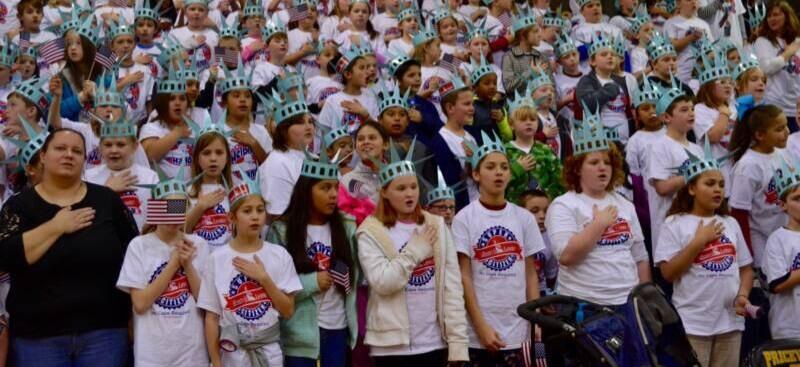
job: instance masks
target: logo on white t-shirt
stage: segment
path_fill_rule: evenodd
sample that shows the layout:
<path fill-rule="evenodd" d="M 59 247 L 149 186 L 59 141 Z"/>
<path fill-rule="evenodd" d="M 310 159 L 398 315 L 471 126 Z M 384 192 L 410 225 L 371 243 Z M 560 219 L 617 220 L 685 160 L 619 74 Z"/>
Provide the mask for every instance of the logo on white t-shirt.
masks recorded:
<path fill-rule="evenodd" d="M 350 131 L 355 131 L 360 125 L 364 119 L 360 116 L 356 114 L 351 112 L 345 111 L 342 118 L 342 126 L 348 126 Z"/>
<path fill-rule="evenodd" d="M 5 24 L 6 22 L 6 17 L 8 13 L 8 9 L 4 3 L 0 2 L 0 24 Z"/>
<path fill-rule="evenodd" d="M 608 246 L 624 244 L 626 242 L 633 236 L 630 227 L 629 222 L 623 218 L 618 217 L 615 222 L 615 223 L 608 227 L 606 229 L 597 243 L 598 246 Z"/>
<path fill-rule="evenodd" d="M 6 122 L 5 113 L 6 115 L 7 106 L 7 102 L 5 101 L 0 101 L 0 124 L 5 124 Z"/>
<path fill-rule="evenodd" d="M 789 271 L 793 271 L 799 269 L 800 269 L 800 253 L 797 253 L 795 257 L 789 270 Z"/>
<path fill-rule="evenodd" d="M 260 284 L 254 280 L 240 273 L 231 280 L 228 295 L 225 296 L 226 302 L 225 308 L 246 320 L 250 321 L 257 320 L 264 316 L 271 307 L 271 301 L 266 292 Z"/>
<path fill-rule="evenodd" d="M 767 187 L 764 192 L 765 200 L 765 204 L 772 204 L 779 205 L 780 203 L 776 185 L 775 179 L 773 176 L 768 183 Z M 781 170 L 778 168 L 777 173 L 778 175 L 782 175 Z"/>
<path fill-rule="evenodd" d="M 193 147 L 191 144 L 180 142 L 178 142 L 167 154 L 163 159 L 167 164 L 177 167 L 180 167 L 181 165 L 190 166 L 192 162 L 192 153 Z"/>
<path fill-rule="evenodd" d="M 141 202 L 138 196 L 135 191 L 127 191 L 120 193 L 120 197 L 124 204 L 129 210 L 131 214 L 137 215 L 142 214 L 141 209 Z"/>
<path fill-rule="evenodd" d="M 102 159 L 99 147 L 97 147 L 92 150 L 91 150 L 87 156 L 86 163 L 86 165 L 95 166 L 101 164 Z"/>
<path fill-rule="evenodd" d="M 330 265 L 330 259 L 332 251 L 330 246 L 328 246 L 321 242 L 315 241 L 306 249 L 306 253 L 309 257 L 312 262 L 316 265 L 319 271 L 325 271 L 329 269 Z"/>
<path fill-rule="evenodd" d="M 429 89 L 430 85 L 434 80 L 438 80 L 438 86 L 444 86 L 447 82 L 442 78 L 438 76 L 433 76 L 425 80 L 420 90 L 425 90 Z M 432 104 L 437 104 L 441 102 L 441 98 L 440 93 L 435 93 L 428 99 Z"/>
<path fill-rule="evenodd" d="M 408 283 L 410 286 L 419 287 L 423 286 L 429 283 L 432 278 L 433 278 L 435 270 L 435 263 L 433 257 L 429 257 L 416 266 L 412 272 Z M 401 247 L 400 252 L 404 249 L 407 243 Z"/>
<path fill-rule="evenodd" d="M 319 102 L 323 102 L 330 96 L 339 92 L 341 90 L 337 87 L 328 87 L 323 89 L 320 93 L 319 100 Z"/>
<path fill-rule="evenodd" d="M 707 270 L 714 272 L 723 272 L 729 269 L 732 264 L 736 261 L 736 247 L 727 236 L 724 234 L 714 241 L 707 243 L 702 251 L 697 256 L 694 260 L 694 263 L 700 265 Z"/>
<path fill-rule="evenodd" d="M 140 94 L 140 90 L 139 83 L 133 83 L 127 88 L 126 93 L 126 100 L 130 108 L 134 110 L 138 108 L 138 102 Z"/>
<path fill-rule="evenodd" d="M 237 178 L 241 179 L 239 171 L 241 169 L 245 171 L 249 179 L 255 180 L 258 166 L 255 162 L 253 149 L 247 145 L 236 143 L 231 149 L 231 163 L 238 168 L 232 172 Z"/>
<path fill-rule="evenodd" d="M 181 308 L 185 305 L 189 297 L 190 291 L 188 278 L 181 267 L 173 276 L 168 286 L 154 302 L 156 305 L 162 308 L 172 310 Z M 152 283 L 161 273 L 165 268 L 168 262 L 164 262 L 153 273 L 148 283 Z"/>
<path fill-rule="evenodd" d="M 505 271 L 511 268 L 517 260 L 522 260 L 522 248 L 512 231 L 501 226 L 494 226 L 487 229 L 479 238 L 474 250 L 476 260 L 480 262 L 490 270 L 499 271 Z"/>
<path fill-rule="evenodd" d="M 205 211 L 194 229 L 194 233 L 196 234 L 210 243 L 224 236 L 228 232 L 230 225 L 229 218 L 223 205 L 217 203 L 217 205 Z"/>

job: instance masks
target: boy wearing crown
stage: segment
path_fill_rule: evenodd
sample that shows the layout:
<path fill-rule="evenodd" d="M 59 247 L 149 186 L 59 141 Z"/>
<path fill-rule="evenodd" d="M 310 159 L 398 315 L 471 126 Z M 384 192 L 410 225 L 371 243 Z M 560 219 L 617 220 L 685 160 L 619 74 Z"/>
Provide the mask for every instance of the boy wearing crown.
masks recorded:
<path fill-rule="evenodd" d="M 143 122 L 152 110 L 150 98 L 155 82 L 151 72 L 147 66 L 135 63 L 133 59 L 133 53 L 135 42 L 133 28 L 128 25 L 124 18 L 120 18 L 119 22 L 111 20 L 109 29 L 107 33 L 111 50 L 118 56 L 119 60 L 117 75 L 112 75 L 117 81 L 117 88 L 124 96 L 128 108 L 127 115 L 130 120 L 136 123 Z"/>
<path fill-rule="evenodd" d="M 131 56 L 137 64 L 146 65 L 154 78 L 161 75 L 161 67 L 155 59 L 161 54 L 161 48 L 156 46 L 156 36 L 159 30 L 158 28 L 160 15 L 159 13 L 160 1 L 154 8 L 149 6 L 149 0 L 136 0 L 136 5 L 134 11 L 134 21 L 133 25 L 136 44 Z"/>
<path fill-rule="evenodd" d="M 181 27 L 171 30 L 169 35 L 177 40 L 184 49 L 188 52 L 190 56 L 200 51 L 203 60 L 209 65 L 212 61 L 212 52 L 218 44 L 219 37 L 217 33 L 213 28 L 209 26 L 209 16 L 209 9 L 207 0 L 184 0 L 183 12 L 186 20 L 186 26 Z"/>
<path fill-rule="evenodd" d="M 473 123 L 465 127 L 468 132 L 480 143 L 481 132 L 498 135 L 502 137 L 505 142 L 512 139 L 512 133 L 503 109 L 505 102 L 505 98 L 498 98 L 497 85 L 498 76 L 493 70 L 491 66 L 487 64 L 485 58 L 481 54 L 480 65 L 473 62 L 470 77 L 474 96 L 474 114 Z"/>
<path fill-rule="evenodd" d="M 557 110 L 559 118 L 564 118 L 568 121 L 574 120 L 574 114 L 573 110 L 577 107 L 575 90 L 579 81 L 584 75 L 584 70 L 581 69 L 580 62 L 580 55 L 576 47 L 568 33 L 559 31 L 554 44 L 554 49 L 556 60 L 559 66 L 553 76 L 557 99 Z"/>
<path fill-rule="evenodd" d="M 685 95 L 694 97 L 694 92 L 688 84 L 670 76 L 677 73 L 677 59 L 678 55 L 673 45 L 668 38 L 657 32 L 653 32 L 647 45 L 646 50 L 651 73 L 647 77 L 651 83 L 661 89 L 680 88 Z"/>
<path fill-rule="evenodd" d="M 576 41 L 581 58 L 581 62 L 584 68 L 588 69 L 589 60 L 591 53 L 589 49 L 591 44 L 594 44 L 595 38 L 610 39 L 615 39 L 623 36 L 621 30 L 615 26 L 608 23 L 603 20 L 603 14 L 601 0 L 578 0 L 577 2 L 580 9 L 580 13 L 583 18 L 581 22 L 572 29 L 571 38 Z"/>
<path fill-rule="evenodd" d="M 20 36 L 24 34 L 32 47 L 56 38 L 56 35 L 49 31 L 40 29 L 43 16 L 43 5 L 41 0 L 21 0 L 17 6 L 19 21 L 21 26 L 18 34 L 13 35 L 12 43 L 19 45 Z M 9 35 L 10 36 L 15 32 L 10 32 Z"/>
<path fill-rule="evenodd" d="M 707 38 L 709 42 L 713 42 L 714 38 L 708 23 L 697 16 L 698 10 L 698 0 L 677 0 L 677 13 L 667 21 L 664 26 L 664 33 L 668 36 L 678 54 L 676 77 L 682 82 L 687 83 L 691 80 L 695 58 L 692 51 L 697 45 L 698 41 Z"/>

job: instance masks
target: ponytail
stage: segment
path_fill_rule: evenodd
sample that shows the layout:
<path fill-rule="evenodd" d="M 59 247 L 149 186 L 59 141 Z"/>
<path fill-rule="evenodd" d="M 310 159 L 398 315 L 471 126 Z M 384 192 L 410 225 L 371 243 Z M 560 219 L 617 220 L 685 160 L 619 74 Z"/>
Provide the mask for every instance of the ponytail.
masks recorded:
<path fill-rule="evenodd" d="M 728 148 L 732 153 L 732 162 L 737 162 L 752 145 L 754 141 L 755 132 L 764 131 L 784 112 L 775 105 L 760 105 L 752 108 L 745 112 L 740 122 L 736 124 L 732 133 L 730 143 Z"/>

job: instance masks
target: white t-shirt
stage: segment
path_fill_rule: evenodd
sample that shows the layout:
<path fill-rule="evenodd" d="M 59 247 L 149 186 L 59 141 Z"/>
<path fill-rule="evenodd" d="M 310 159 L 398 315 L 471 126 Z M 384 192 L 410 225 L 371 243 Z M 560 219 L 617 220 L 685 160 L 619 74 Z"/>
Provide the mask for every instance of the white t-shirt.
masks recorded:
<path fill-rule="evenodd" d="M 329 77 L 319 75 L 305 80 L 308 90 L 308 103 L 319 103 L 327 100 L 327 98 L 342 91 L 343 87 L 341 83 Z"/>
<path fill-rule="evenodd" d="M 777 149 L 771 154 L 761 154 L 749 148 L 742 157 L 733 167 L 733 179 L 729 204 L 733 208 L 749 211 L 750 238 L 756 267 L 762 263 L 764 247 L 770 234 L 787 223 L 787 217 L 781 208 L 774 175 L 775 171 L 780 169 L 783 153 L 782 149 Z"/>
<path fill-rule="evenodd" d="M 227 195 L 224 199 L 213 207 L 206 210 L 199 219 L 192 230 L 192 233 L 202 238 L 208 243 L 210 251 L 214 251 L 221 248 L 229 242 L 231 237 L 231 225 L 229 217 L 230 206 Z M 202 184 L 200 187 L 200 195 L 206 195 L 220 189 L 227 191 L 222 185 L 216 184 Z M 192 206 L 196 205 L 199 199 L 195 198 L 191 200 Z"/>
<path fill-rule="evenodd" d="M 392 54 L 401 55 L 413 56 L 414 51 L 414 47 L 413 43 L 408 42 L 401 37 L 390 41 L 388 45 L 388 49 Z"/>
<path fill-rule="evenodd" d="M 2 0 L 0 3 L 0 34 L 6 34 L 13 29 L 20 29 L 20 22 L 17 13 L 17 6 L 20 1 L 18 0 Z"/>
<path fill-rule="evenodd" d="M 59 6 L 53 7 L 49 5 L 45 5 L 43 8 L 43 15 L 42 20 L 40 24 L 40 29 L 46 29 L 52 26 L 57 22 L 61 22 L 62 20 L 60 13 L 71 14 L 72 6 Z M 4 3 L 7 1 L 3 1 Z"/>
<path fill-rule="evenodd" d="M 652 148 L 657 141 L 664 139 L 666 128 L 662 128 L 654 132 L 642 130 L 638 131 L 632 135 L 625 146 L 626 162 L 629 167 L 629 171 L 631 175 L 643 176 L 647 171 L 648 156 Z"/>
<path fill-rule="evenodd" d="M 421 79 L 422 83 L 419 90 L 424 90 L 428 88 L 433 84 L 435 80 L 438 80 L 440 88 L 448 82 L 452 80 L 452 74 L 448 71 L 438 66 L 423 66 L 420 68 L 421 72 Z M 439 114 L 441 121 L 447 121 L 447 118 L 441 107 L 441 97 L 437 88 L 428 99 L 434 106 Z"/>
<path fill-rule="evenodd" d="M 237 325 L 240 333 L 251 334 L 276 325 L 279 321 L 279 314 L 272 304 L 272 300 L 261 285 L 256 281 L 239 272 L 233 265 L 233 258 L 239 257 L 253 262 L 256 255 L 263 262 L 265 270 L 280 291 L 290 294 L 300 291 L 302 286 L 298 277 L 291 257 L 283 247 L 265 241 L 261 249 L 253 253 L 243 253 L 235 251 L 229 246 L 225 246 L 211 254 L 205 268 L 197 307 L 220 316 L 220 326 Z M 227 367 L 250 367 L 251 363 L 245 351 L 240 348 L 233 352 L 222 352 L 222 364 Z M 270 366 L 283 366 L 283 356 L 279 342 L 263 345 L 262 350 L 266 355 Z"/>
<path fill-rule="evenodd" d="M 376 55 L 384 55 L 386 52 L 386 44 L 380 34 L 374 38 L 370 38 L 370 34 L 365 31 L 360 31 L 348 29 L 340 33 L 337 31 L 333 39 L 339 47 L 339 52 L 343 54 L 347 52 L 350 48 L 352 43 L 351 36 L 356 34 L 360 39 L 361 45 L 369 44 Z"/>
<path fill-rule="evenodd" d="M 352 95 L 348 94 L 343 91 L 329 96 L 320 112 L 318 122 L 319 126 L 330 129 L 334 129 L 343 126 L 349 126 L 349 133 L 354 134 L 356 130 L 365 119 L 353 113 L 345 111 L 341 104 L 344 101 L 357 101 L 368 111 L 371 118 L 377 120 L 379 115 L 378 104 L 375 94 L 365 88 L 363 88 L 360 95 Z M 322 137 L 324 129 L 317 129 L 317 135 Z"/>
<path fill-rule="evenodd" d="M 777 105 L 788 117 L 794 117 L 797 113 L 796 102 L 800 94 L 800 51 L 793 55 L 788 62 L 780 55 L 785 51 L 787 42 L 779 38 L 777 44 L 774 44 L 765 37 L 760 37 L 753 43 L 753 50 L 759 60 L 760 67 L 768 78 L 764 97 L 765 103 Z"/>
<path fill-rule="evenodd" d="M 118 172 L 114 172 L 105 164 L 100 165 L 85 171 L 85 179 L 89 182 L 100 185 L 104 185 L 113 172 L 116 176 L 122 172 L 129 171 L 137 178 L 137 184 L 155 184 L 159 182 L 157 173 L 147 166 L 143 166 L 135 163 L 126 170 Z M 125 205 L 129 210 L 136 222 L 138 229 L 141 230 L 145 222 L 144 210 L 146 202 L 151 196 L 151 190 L 146 188 L 136 187 L 135 190 L 122 192 L 119 195 Z"/>
<path fill-rule="evenodd" d="M 134 355 L 137 366 L 193 366 L 208 365 L 208 359 L 204 331 L 204 313 L 199 308 L 190 288 L 190 284 L 184 269 L 180 268 L 172 277 L 168 286 L 144 314 L 134 313 L 133 321 L 134 333 Z M 174 247 L 165 243 L 154 232 L 134 238 L 129 244 L 116 286 L 127 293 L 133 289 L 144 290 L 160 275 L 167 265 Z M 208 247 L 202 239 L 196 236 L 187 234 L 185 238 L 193 243 L 197 251 L 192 264 L 202 278 L 208 254 Z"/>
<path fill-rule="evenodd" d="M 435 269 L 435 263 L 432 255 L 417 265 L 412 272 L 404 291 L 409 320 L 410 345 L 406 346 L 384 347 L 371 346 L 371 356 L 422 354 L 437 350 L 446 348 L 439 325 L 436 312 Z M 397 222 L 388 232 L 394 246 L 398 252 L 402 251 L 412 236 L 415 229 L 421 229 L 422 226 L 412 223 Z"/>
<path fill-rule="evenodd" d="M 588 23 L 584 21 L 579 23 L 572 29 L 571 37 L 575 42 L 575 46 L 579 47 L 584 45 L 591 46 L 593 38 L 599 36 L 617 38 L 623 37 L 622 31 L 614 25 L 607 23 Z M 582 69 L 589 67 L 589 58 L 581 62 Z"/>
<path fill-rule="evenodd" d="M 620 138 L 623 143 L 627 142 L 630 135 L 628 124 L 628 120 L 625 112 L 627 103 L 626 95 L 623 86 L 619 86 L 619 93 L 615 98 L 602 105 L 601 112 L 601 118 L 603 125 L 608 128 L 616 130 L 619 134 Z M 616 84 L 612 79 L 604 79 L 597 76 L 602 86 L 612 83 Z"/>
<path fill-rule="evenodd" d="M 274 150 L 259 168 L 259 183 L 262 194 L 267 203 L 267 212 L 272 215 L 282 215 L 288 206 L 293 190 L 295 184 L 299 178 L 302 165 L 305 155 L 303 151 L 292 149 L 286 151 Z"/>
<path fill-rule="evenodd" d="M 193 145 L 187 141 L 179 140 L 161 160 L 157 163 L 162 171 L 170 178 L 174 178 L 177 174 L 180 168 L 183 167 L 184 178 L 188 179 L 191 173 L 191 168 Z M 160 122 L 156 120 L 143 125 L 140 131 L 139 141 L 143 142 L 148 139 L 154 138 L 159 139 L 170 133 L 171 129 Z"/>
<path fill-rule="evenodd" d="M 651 152 L 658 152 L 658 154 L 648 154 L 646 165 L 646 171 L 644 171 L 645 186 L 649 187 L 653 190 L 648 192 L 648 199 L 651 227 L 651 233 L 653 241 L 653 248 L 657 248 L 658 231 L 663 223 L 675 195 L 663 196 L 657 194 L 654 187 L 654 180 L 666 180 L 674 176 L 679 175 L 677 167 L 684 167 L 689 164 L 689 158 L 686 150 L 691 151 L 695 155 L 699 157 L 703 156 L 701 147 L 689 142 L 684 145 L 665 135 L 664 138 L 656 140 L 651 147 Z"/>
<path fill-rule="evenodd" d="M 576 76 L 570 76 L 565 74 L 560 70 L 554 74 L 554 83 L 556 91 L 557 100 L 560 100 L 566 96 L 574 93 L 578 83 L 583 74 Z M 571 122 L 574 121 L 574 114 L 572 104 L 562 107 L 558 112 L 558 114 Z"/>
<path fill-rule="evenodd" d="M 570 239 L 593 221 L 593 205 L 602 208 L 612 205 L 618 209 L 618 217 L 615 223 L 606 229 L 594 247 L 578 265 L 570 266 L 560 265 L 557 283 L 558 294 L 573 296 L 604 305 L 620 305 L 625 303 L 630 292 L 639 282 L 637 263 L 648 260 L 648 255 L 644 246 L 644 239 L 635 209 L 631 203 L 617 193 L 607 193 L 603 199 L 597 199 L 570 191 L 554 200 L 547 211 L 546 224 L 554 256 L 560 258 Z"/>
<path fill-rule="evenodd" d="M 230 152 L 231 171 L 235 178 L 240 178 L 240 171 L 246 172 L 249 178 L 255 180 L 259 164 L 254 151 L 250 146 L 236 142 L 232 136 L 227 139 Z M 248 130 L 264 151 L 268 153 L 272 151 L 272 140 L 264 126 L 250 122 Z M 225 129 L 227 132 L 233 130 L 226 124 Z"/>
<path fill-rule="evenodd" d="M 544 249 L 544 245 L 535 219 L 530 212 L 509 202 L 503 210 L 489 210 L 478 201 L 473 201 L 454 216 L 452 228 L 454 239 L 458 253 L 470 257 L 473 283 L 478 303 L 488 324 L 497 331 L 506 344 L 505 349 L 518 349 L 529 337 L 529 322 L 518 316 L 515 308 L 526 301 L 526 282 L 525 259 Z M 469 326 L 470 348 L 483 348 L 478 339 L 473 324 Z"/>
<path fill-rule="evenodd" d="M 119 80 L 130 74 L 140 71 L 144 74 L 143 79 L 126 87 L 124 91 L 124 95 L 128 106 L 127 115 L 129 119 L 137 122 L 146 118 L 147 114 L 146 103 L 150 101 L 155 80 L 152 75 L 152 71 L 148 66 L 141 64 L 135 64 L 128 68 L 120 66 L 118 76 Z"/>
<path fill-rule="evenodd" d="M 711 129 L 718 118 L 720 113 L 716 108 L 711 108 L 703 103 L 699 103 L 694 106 L 695 116 L 695 123 L 693 129 L 698 142 L 702 142 L 707 132 Z M 731 114 L 727 128 L 723 136 L 719 142 L 711 144 L 712 153 L 715 158 L 720 159 L 729 153 L 727 148 L 730 140 L 733 129 L 736 124 L 736 116 L 738 116 L 735 104 L 730 105 Z M 725 160 L 721 167 L 726 184 L 725 186 L 726 196 L 730 196 L 730 188 L 732 165 L 730 160 Z"/>
<path fill-rule="evenodd" d="M 768 284 L 787 276 L 793 271 L 800 269 L 800 233 L 784 228 L 780 228 L 771 234 L 767 241 L 764 257 L 761 268 L 767 279 Z M 769 318 L 772 337 L 776 339 L 800 337 L 800 287 L 796 286 L 787 292 L 770 294 L 770 311 Z"/>
<path fill-rule="evenodd" d="M 375 31 L 381 34 L 381 36 L 385 36 L 385 35 L 388 30 L 392 30 L 398 34 L 399 34 L 398 22 L 394 15 L 390 15 L 384 12 L 373 15 L 371 22 Z"/>
<path fill-rule="evenodd" d="M 344 294 L 333 284 L 327 291 L 314 294 L 314 300 L 317 306 L 318 312 L 318 321 L 319 327 L 329 330 L 339 330 L 347 327 L 347 321 L 345 309 L 345 301 Z M 317 268 L 318 271 L 327 271 L 333 264 L 330 263 L 332 252 L 332 245 L 330 225 L 309 225 L 307 226 L 306 253 Z"/>
<path fill-rule="evenodd" d="M 289 31 L 287 35 L 288 41 L 288 53 L 292 54 L 300 50 L 306 43 L 311 43 L 313 47 L 317 45 L 313 40 L 312 33 L 304 31 L 298 28 L 296 28 Z M 319 74 L 319 64 L 317 63 L 315 54 L 310 54 L 299 60 L 298 63 L 302 65 L 304 80 L 308 80 L 310 78 Z"/>
<path fill-rule="evenodd" d="M 445 127 L 441 127 L 439 131 L 440 135 L 456 158 L 466 157 L 466 153 L 464 146 L 465 141 L 469 141 L 477 146 L 477 140 L 468 132 L 464 129 L 464 135 L 460 136 L 454 133 Z M 470 201 L 474 201 L 478 199 L 479 195 L 479 191 L 477 185 L 471 178 L 467 178 L 466 182 L 468 194 Z M 462 170 L 466 167 L 466 159 L 459 159 Z"/>
<path fill-rule="evenodd" d="M 201 31 L 190 31 L 187 25 L 183 27 L 177 28 L 170 30 L 170 35 L 175 38 L 186 51 L 188 51 L 191 60 L 196 60 L 193 56 L 195 52 L 201 52 L 202 58 L 197 63 L 205 62 L 207 64 L 197 67 L 202 70 L 213 63 L 212 57 L 214 48 L 218 45 L 219 37 L 217 33 L 213 29 L 207 28 Z M 195 37 L 201 36 L 205 37 L 204 43 L 200 44 Z"/>
<path fill-rule="evenodd" d="M 537 111 L 540 124 L 544 127 L 558 127 L 557 123 L 558 124 L 556 116 L 548 110 L 541 109 Z M 545 142 L 552 150 L 557 157 L 562 157 L 562 152 L 565 148 L 562 143 L 560 134 L 557 134 L 553 137 L 547 137 Z"/>
<path fill-rule="evenodd" d="M 268 61 L 266 62 L 260 62 L 254 63 L 254 68 L 252 72 L 252 77 L 251 81 L 254 88 L 256 88 L 267 85 L 271 82 L 274 78 L 282 73 L 282 68 Z"/>
<path fill-rule="evenodd" d="M 796 133 L 789 134 L 789 136 L 785 150 L 785 154 L 787 154 L 793 160 L 787 160 L 790 162 L 795 162 L 800 161 L 800 134 Z"/>
<path fill-rule="evenodd" d="M 4 316 L 7 317 L 8 315 L 5 305 L 7 296 L 10 289 L 10 273 L 0 272 L 0 317 Z"/>
<path fill-rule="evenodd" d="M 708 23 L 696 16 L 692 18 L 688 19 L 680 15 L 675 15 L 666 21 L 664 25 L 664 31 L 671 40 L 685 38 L 688 31 L 692 28 L 702 31 L 709 40 L 713 42 L 714 38 Z M 691 76 L 695 61 L 692 44 L 691 44 L 678 53 L 678 69 L 676 77 L 682 82 L 687 83 L 691 80 Z"/>
<path fill-rule="evenodd" d="M 706 223 L 714 219 L 724 224 L 724 234 L 718 239 L 705 245 L 703 249 L 693 261 L 689 269 L 678 279 L 673 282 L 672 302 L 681 317 L 687 334 L 701 336 L 717 335 L 736 330 L 744 330 L 744 318 L 735 314 L 734 303 L 740 285 L 739 268 L 751 264 L 752 259 L 739 226 L 735 219 L 729 216 L 700 217 L 689 214 L 668 216 L 659 234 L 658 246 L 654 250 L 654 260 L 656 264 L 670 260 L 686 247 L 692 240 L 699 221 Z"/>
<path fill-rule="evenodd" d="M 630 53 L 631 63 L 631 69 L 632 73 L 644 72 L 649 62 L 649 57 L 647 53 L 645 47 L 637 46 L 632 49 Z"/>

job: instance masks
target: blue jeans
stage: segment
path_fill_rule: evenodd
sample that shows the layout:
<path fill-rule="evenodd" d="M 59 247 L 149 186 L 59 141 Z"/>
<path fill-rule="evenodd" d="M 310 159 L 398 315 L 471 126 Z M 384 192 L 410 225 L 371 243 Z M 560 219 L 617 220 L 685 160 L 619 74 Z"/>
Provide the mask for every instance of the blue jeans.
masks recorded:
<path fill-rule="evenodd" d="M 320 345 L 319 358 L 321 367 L 345 367 L 346 355 L 348 347 L 348 339 L 349 333 L 348 329 L 330 330 L 320 328 Z M 317 367 L 317 360 L 309 358 L 285 356 L 285 367 Z"/>
<path fill-rule="evenodd" d="M 21 367 L 93 367 L 97 366 L 112 367 L 123 367 L 127 365 L 129 351 L 128 330 L 123 328 L 117 329 L 104 329 L 75 334 L 35 339 L 21 338 L 12 338 L 12 357 L 13 365 Z"/>

